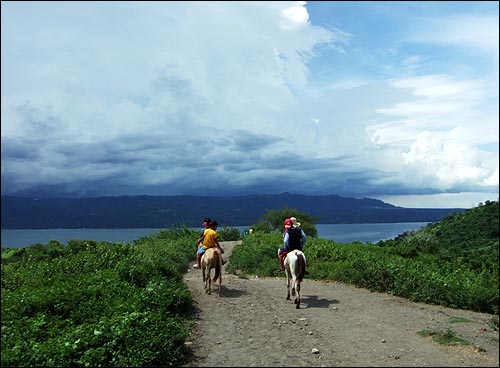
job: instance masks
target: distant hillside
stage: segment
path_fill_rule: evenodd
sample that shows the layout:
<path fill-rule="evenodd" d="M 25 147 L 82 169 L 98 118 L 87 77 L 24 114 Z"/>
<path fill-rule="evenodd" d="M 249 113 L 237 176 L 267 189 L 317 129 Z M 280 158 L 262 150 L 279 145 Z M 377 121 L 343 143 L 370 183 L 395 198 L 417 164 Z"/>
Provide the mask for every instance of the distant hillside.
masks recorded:
<path fill-rule="evenodd" d="M 487 201 L 477 207 L 447 216 L 440 221 L 415 230 L 404 233 L 392 240 L 380 242 L 381 246 L 392 247 L 399 254 L 406 257 L 416 257 L 421 254 L 432 254 L 444 261 L 450 261 L 457 260 L 461 263 L 466 263 L 479 270 L 483 269 L 488 265 L 495 270 L 498 278 L 499 244 L 499 201 Z"/>
<path fill-rule="evenodd" d="M 204 217 L 215 219 L 222 225 L 233 226 L 255 224 L 266 211 L 272 209 L 295 208 L 319 218 L 318 223 L 377 223 L 400 222 L 435 222 L 452 213 L 465 210 L 460 208 L 442 209 L 413 209 L 398 207 L 379 200 L 367 198 L 359 199 L 334 195 L 312 196 L 285 193 L 277 195 L 258 195 L 229 197 L 175 196 L 123 196 L 115 197 L 34 199 L 21 197 L 1 196 L 1 229 L 56 228 L 165 228 L 171 226 L 186 225 L 192 227 L 200 226 Z"/>

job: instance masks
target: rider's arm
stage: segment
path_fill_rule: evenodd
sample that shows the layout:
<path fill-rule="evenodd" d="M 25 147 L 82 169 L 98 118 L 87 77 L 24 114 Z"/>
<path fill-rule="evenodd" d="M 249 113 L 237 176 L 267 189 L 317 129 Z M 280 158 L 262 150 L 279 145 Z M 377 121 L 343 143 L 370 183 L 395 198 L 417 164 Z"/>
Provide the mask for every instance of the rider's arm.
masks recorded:
<path fill-rule="evenodd" d="M 224 253 L 224 251 L 220 244 L 218 236 L 218 233 L 216 237 L 214 240 L 214 242 L 216 246 L 220 251 L 222 253 Z"/>
<path fill-rule="evenodd" d="M 197 246 L 199 247 L 201 242 L 202 242 L 204 238 L 204 234 L 206 229 L 204 229 L 201 234 L 200 239 L 199 237 L 196 241 Z"/>
<path fill-rule="evenodd" d="M 283 243 L 286 249 L 287 248 L 288 248 L 289 237 L 289 233 L 287 232 L 286 231 L 284 238 L 284 243 Z"/>

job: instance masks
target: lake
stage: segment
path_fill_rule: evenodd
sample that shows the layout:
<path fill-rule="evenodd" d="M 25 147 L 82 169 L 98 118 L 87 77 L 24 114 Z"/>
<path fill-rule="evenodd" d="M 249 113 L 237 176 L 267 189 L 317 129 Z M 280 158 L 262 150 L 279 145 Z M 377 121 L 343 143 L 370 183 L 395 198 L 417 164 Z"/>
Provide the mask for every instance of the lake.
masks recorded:
<path fill-rule="evenodd" d="M 26 229 L 1 229 L 1 246 L 5 248 L 18 248 L 37 243 L 46 244 L 51 240 L 56 240 L 65 244 L 70 240 L 74 239 L 117 242 L 130 242 L 143 236 L 149 235 L 157 232 L 162 229 L 150 228 L 143 228 L 139 229 Z M 410 222 L 406 223 L 381 223 L 359 224 L 315 224 L 318 231 L 318 237 L 343 243 L 347 243 L 355 241 L 375 243 L 381 240 L 385 240 L 392 239 L 398 235 L 410 230 L 418 229 L 428 224 L 428 222 Z M 248 229 L 248 226 L 233 226 L 239 230 Z"/>

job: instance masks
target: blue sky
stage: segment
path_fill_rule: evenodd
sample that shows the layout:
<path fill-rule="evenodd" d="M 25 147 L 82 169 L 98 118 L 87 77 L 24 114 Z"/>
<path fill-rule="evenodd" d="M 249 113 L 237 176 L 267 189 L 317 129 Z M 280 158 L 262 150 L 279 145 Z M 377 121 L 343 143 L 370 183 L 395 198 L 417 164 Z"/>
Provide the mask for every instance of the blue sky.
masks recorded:
<path fill-rule="evenodd" d="M 499 24 L 498 1 L 396 2 L 275 2 L 233 1 L 211 2 L 35 2 L 1 1 L 1 195 L 67 196 L 162 195 L 242 195 L 262 193 L 331 194 L 352 197 L 368 197 L 407 207 L 472 207 L 486 200 L 498 200 L 499 132 Z"/>

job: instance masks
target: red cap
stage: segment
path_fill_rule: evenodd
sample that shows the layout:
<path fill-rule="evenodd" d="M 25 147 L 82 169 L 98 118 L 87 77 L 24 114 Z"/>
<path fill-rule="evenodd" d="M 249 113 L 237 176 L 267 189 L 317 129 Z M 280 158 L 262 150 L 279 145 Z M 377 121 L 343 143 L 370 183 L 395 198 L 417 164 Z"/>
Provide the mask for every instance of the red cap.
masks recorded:
<path fill-rule="evenodd" d="M 286 218 L 288 219 L 285 219 L 284 223 L 284 227 L 287 229 L 291 227 L 292 227 L 293 223 L 291 219 L 290 218 Z"/>

